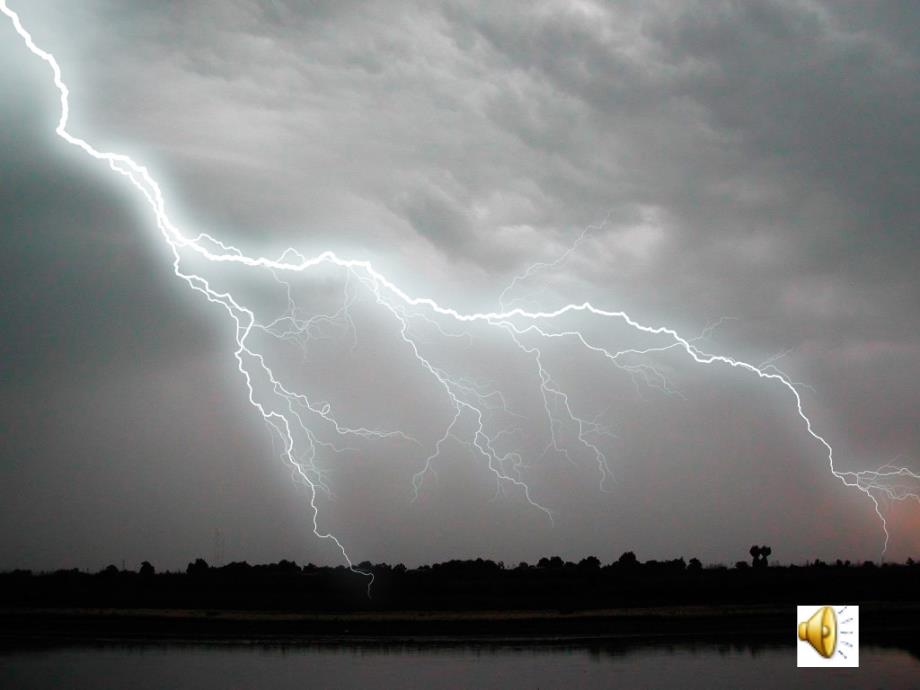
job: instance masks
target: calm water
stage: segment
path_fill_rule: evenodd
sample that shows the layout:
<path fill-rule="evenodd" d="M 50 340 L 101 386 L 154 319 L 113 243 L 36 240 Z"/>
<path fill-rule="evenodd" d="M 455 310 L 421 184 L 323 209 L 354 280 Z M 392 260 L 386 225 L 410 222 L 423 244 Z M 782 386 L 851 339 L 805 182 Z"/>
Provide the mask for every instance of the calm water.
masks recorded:
<path fill-rule="evenodd" d="M 94 645 L 0 650 L 0 688 L 24 690 L 53 688 L 206 690 L 213 688 L 240 690 L 281 690 L 289 688 L 433 688 L 440 690 L 455 688 L 704 688 L 785 688 L 822 689 L 920 688 L 920 658 L 895 648 L 862 648 L 860 669 L 796 669 L 794 646 L 744 647 L 714 644 L 652 644 L 572 646 L 549 645 L 351 646 L 177 645 Z"/>

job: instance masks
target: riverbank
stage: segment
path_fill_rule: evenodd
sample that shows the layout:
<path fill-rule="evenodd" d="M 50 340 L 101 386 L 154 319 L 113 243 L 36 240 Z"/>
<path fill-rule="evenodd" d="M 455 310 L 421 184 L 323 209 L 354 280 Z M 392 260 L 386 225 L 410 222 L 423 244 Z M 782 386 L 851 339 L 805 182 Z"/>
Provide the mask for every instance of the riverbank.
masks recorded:
<path fill-rule="evenodd" d="M 325 641 L 373 639 L 390 640 L 494 640 L 525 639 L 529 641 L 704 636 L 728 639 L 737 638 L 786 639 L 795 631 L 795 609 L 787 605 L 722 605 L 604 609 L 567 612 L 541 610 L 511 611 L 412 611 L 333 613 L 242 611 L 195 609 L 13 608 L 0 610 L 0 639 L 9 642 L 32 640 L 240 640 L 302 640 Z M 920 636 L 920 604 L 861 603 L 862 635 L 864 642 L 884 642 L 886 637 Z"/>

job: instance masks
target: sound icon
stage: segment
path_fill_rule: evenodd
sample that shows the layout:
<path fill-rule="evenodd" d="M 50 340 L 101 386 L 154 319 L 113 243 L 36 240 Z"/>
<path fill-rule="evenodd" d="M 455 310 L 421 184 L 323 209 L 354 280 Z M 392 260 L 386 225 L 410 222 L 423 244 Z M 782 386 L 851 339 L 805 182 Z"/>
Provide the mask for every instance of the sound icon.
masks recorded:
<path fill-rule="evenodd" d="M 858 624 L 859 606 L 842 605 L 836 606 L 826 605 L 822 606 L 797 606 L 798 666 L 859 667 L 859 628 Z"/>
<path fill-rule="evenodd" d="M 815 650 L 825 658 L 831 658 L 836 648 L 837 634 L 837 618 L 831 606 L 824 606 L 817 611 L 808 621 L 799 623 L 798 634 L 800 640 L 808 641 Z"/>

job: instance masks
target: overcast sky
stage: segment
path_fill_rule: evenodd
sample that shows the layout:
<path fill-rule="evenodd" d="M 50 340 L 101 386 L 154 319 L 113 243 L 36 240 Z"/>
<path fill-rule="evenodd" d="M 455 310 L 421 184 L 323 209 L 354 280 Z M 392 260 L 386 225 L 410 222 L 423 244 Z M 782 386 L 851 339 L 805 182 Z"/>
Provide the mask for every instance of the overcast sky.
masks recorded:
<path fill-rule="evenodd" d="M 588 231 L 566 260 L 521 282 L 511 296 L 530 307 L 590 301 L 693 336 L 725 316 L 700 347 L 757 363 L 771 358 L 796 381 L 816 429 L 832 443 L 840 470 L 865 470 L 893 461 L 920 471 L 920 33 L 920 7 L 915 2 L 379 2 L 252 0 L 148 2 L 11 0 L 38 44 L 56 54 L 71 88 L 71 132 L 145 162 L 164 186 L 172 217 L 192 236 L 205 230 L 254 254 L 277 254 L 287 246 L 369 260 L 406 290 L 464 310 L 496 310 L 503 287 L 534 262 L 553 262 Z M 171 258 L 150 216 L 125 181 L 54 137 L 58 103 L 49 73 L 2 20 L 0 46 L 0 568 L 102 567 L 109 562 L 181 567 L 192 558 L 340 562 L 338 551 L 313 536 L 306 494 L 280 456 L 280 445 L 250 404 L 235 361 L 231 320 L 172 275 Z M 470 450 L 472 420 L 462 420 L 412 501 L 412 479 L 451 420 L 450 402 L 401 341 L 395 323 L 360 286 L 331 270 L 291 282 L 302 313 L 337 308 L 352 293 L 354 330 L 326 323 L 315 342 L 264 343 L 290 386 L 330 405 L 347 426 L 403 430 L 419 440 L 348 441 L 340 455 L 322 448 L 318 460 L 332 496 L 320 496 L 320 525 L 340 537 L 354 560 L 421 562 L 478 555 L 514 563 L 550 554 L 611 560 L 629 548 L 643 559 L 685 556 L 734 563 L 755 543 L 768 543 L 780 561 L 878 558 L 884 536 L 870 500 L 831 475 L 822 447 L 807 435 L 788 389 L 722 366 L 701 367 L 671 351 L 654 360 L 676 393 L 650 388 L 570 343 L 545 343 L 545 366 L 577 414 L 610 430 L 597 438 L 614 476 L 602 492 L 596 462 L 563 419 L 556 427 L 569 456 L 552 449 L 534 359 L 493 330 L 454 338 L 420 319 L 414 324 L 425 354 L 457 380 L 502 392 L 510 412 L 489 412 L 492 434 L 508 427 L 503 449 L 519 451 L 534 499 L 554 513 L 554 524 L 512 489 L 500 494 L 483 458 Z M 228 270 L 207 275 L 273 319 L 280 286 L 263 273 Z M 890 558 L 920 555 L 920 504 L 882 504 L 891 531 Z M 614 350 L 638 344 L 620 325 L 587 319 L 566 321 Z"/>

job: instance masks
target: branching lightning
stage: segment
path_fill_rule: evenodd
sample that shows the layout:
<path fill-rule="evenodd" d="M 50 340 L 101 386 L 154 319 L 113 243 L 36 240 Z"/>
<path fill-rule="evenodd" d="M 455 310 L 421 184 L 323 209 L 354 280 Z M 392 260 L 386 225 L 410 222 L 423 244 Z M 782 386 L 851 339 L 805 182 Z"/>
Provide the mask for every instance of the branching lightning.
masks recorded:
<path fill-rule="evenodd" d="M 649 354 L 680 350 L 696 364 L 730 367 L 785 388 L 807 433 L 823 450 L 831 473 L 847 486 L 857 489 L 870 499 L 881 522 L 886 550 L 890 532 L 879 499 L 920 501 L 918 473 L 891 464 L 859 472 L 836 470 L 833 446 L 815 430 L 804 408 L 798 385 L 775 366 L 776 357 L 758 366 L 728 356 L 708 353 L 696 345 L 711 329 L 696 338 L 686 338 L 670 327 L 644 325 L 624 311 L 604 309 L 587 302 L 567 304 L 552 310 L 529 310 L 508 301 L 516 287 L 541 270 L 555 268 L 567 259 L 593 228 L 586 228 L 565 253 L 553 262 L 536 263 L 514 278 L 500 296 L 497 311 L 464 313 L 429 298 L 409 295 L 366 260 L 342 258 L 329 250 L 310 257 L 287 248 L 277 259 L 249 255 L 207 234 L 187 235 L 170 220 L 161 188 L 146 167 L 122 154 L 101 151 L 68 131 L 69 91 L 55 57 L 35 44 L 16 13 L 0 0 L 0 8 L 30 51 L 50 67 L 60 100 L 60 115 L 55 134 L 129 181 L 146 203 L 171 254 L 174 274 L 229 316 L 234 327 L 235 359 L 250 402 L 281 440 L 283 457 L 307 488 L 314 535 L 335 545 L 350 568 L 358 572 L 340 539 L 320 526 L 317 494 L 331 492 L 317 459 L 321 448 L 339 451 L 346 440 L 389 439 L 423 447 L 422 442 L 402 431 L 348 425 L 338 420 L 330 402 L 315 400 L 280 380 L 252 340 L 258 335 L 299 344 L 307 358 L 312 343 L 325 338 L 349 338 L 354 348 L 357 336 L 351 309 L 362 290 L 392 324 L 407 353 L 440 391 L 452 411 L 448 422 L 411 481 L 416 498 L 446 443 L 452 439 L 468 446 L 495 477 L 496 491 L 512 491 L 552 519 L 552 512 L 534 498 L 523 476 L 524 457 L 503 442 L 520 430 L 513 424 L 521 418 L 492 382 L 475 380 L 446 370 L 427 355 L 419 329 L 424 326 L 443 338 L 473 338 L 470 328 L 479 325 L 506 339 L 530 365 L 543 405 L 549 437 L 544 453 L 553 452 L 573 463 L 572 451 L 560 434 L 564 427 L 574 430 L 577 448 L 596 462 L 602 491 L 607 489 L 612 473 L 601 445 L 614 433 L 596 418 L 587 418 L 551 373 L 540 345 L 557 339 L 629 374 L 637 382 L 676 395 L 666 376 L 648 361 Z M 230 264 L 268 273 L 286 292 L 286 311 L 273 319 L 259 320 L 256 309 L 188 267 L 191 258 L 211 264 Z M 296 304 L 289 278 L 323 267 L 338 271 L 343 279 L 342 306 L 334 311 L 306 314 Z M 564 316 L 580 316 L 613 321 L 665 344 L 647 348 L 613 351 L 593 341 L 583 331 L 558 325 Z M 271 390 L 269 397 L 256 391 Z"/>

